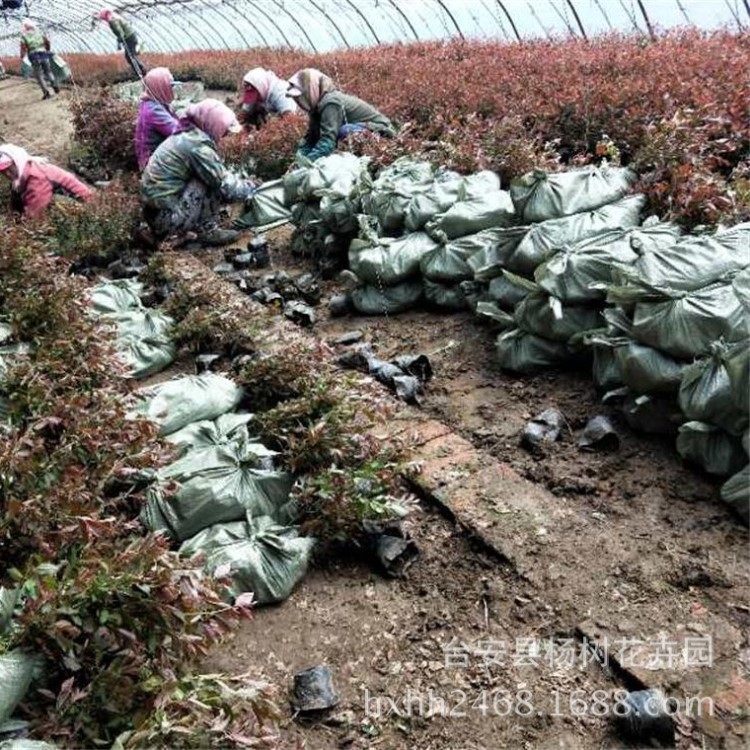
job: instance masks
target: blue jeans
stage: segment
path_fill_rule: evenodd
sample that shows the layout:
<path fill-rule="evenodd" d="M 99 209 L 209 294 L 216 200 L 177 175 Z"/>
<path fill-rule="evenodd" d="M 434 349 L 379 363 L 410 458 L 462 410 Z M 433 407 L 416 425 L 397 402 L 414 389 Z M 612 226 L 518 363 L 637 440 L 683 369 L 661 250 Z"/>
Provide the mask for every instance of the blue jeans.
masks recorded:
<path fill-rule="evenodd" d="M 347 123 L 342 125 L 337 134 L 337 140 L 344 140 L 350 135 L 362 132 L 369 132 L 369 129 L 364 125 L 356 123 Z"/>

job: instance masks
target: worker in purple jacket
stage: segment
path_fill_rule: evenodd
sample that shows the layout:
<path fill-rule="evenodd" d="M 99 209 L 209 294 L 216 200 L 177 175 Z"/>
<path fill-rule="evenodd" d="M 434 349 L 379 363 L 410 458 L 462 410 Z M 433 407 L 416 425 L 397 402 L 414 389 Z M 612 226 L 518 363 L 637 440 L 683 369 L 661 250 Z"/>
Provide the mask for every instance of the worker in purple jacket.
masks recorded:
<path fill-rule="evenodd" d="M 167 67 L 159 67 L 151 70 L 144 76 L 144 92 L 141 98 L 135 132 L 135 148 L 139 168 L 142 172 L 150 157 L 159 145 L 169 136 L 180 131 L 181 125 L 172 108 L 174 97 L 174 78 Z"/>

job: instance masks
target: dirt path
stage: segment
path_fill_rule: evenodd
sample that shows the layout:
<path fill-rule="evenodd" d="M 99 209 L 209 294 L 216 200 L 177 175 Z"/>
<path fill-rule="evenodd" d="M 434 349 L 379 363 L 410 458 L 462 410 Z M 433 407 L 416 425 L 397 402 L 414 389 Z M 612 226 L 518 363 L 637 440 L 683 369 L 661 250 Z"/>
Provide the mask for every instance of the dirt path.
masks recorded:
<path fill-rule="evenodd" d="M 238 673 L 259 665 L 281 687 L 289 686 L 294 672 L 321 662 L 330 666 L 343 701 L 328 721 L 304 725 L 289 721 L 284 733 L 308 748 L 364 747 L 463 750 L 484 748 L 575 749 L 629 747 L 613 735 L 610 722 L 592 712 L 594 692 L 635 684 L 660 686 L 672 693 L 717 696 L 719 714 L 696 725 L 681 725 L 680 748 L 741 748 L 750 736 L 750 672 L 747 534 L 717 501 L 715 483 L 682 466 L 670 443 L 633 434 L 618 422 L 623 444 L 615 454 L 580 453 L 571 432 L 542 455 L 532 456 L 518 445 L 518 433 L 527 419 L 551 405 L 561 408 L 574 432 L 602 408 L 588 378 L 581 374 L 551 373 L 521 380 L 502 374 L 492 365 L 492 337 L 469 315 L 442 316 L 418 311 L 397 317 L 328 319 L 324 312 L 313 333 L 324 338 L 358 328 L 384 358 L 397 353 L 430 352 L 436 373 L 420 412 L 402 409 L 401 420 L 418 428 L 427 416 L 440 420 L 453 435 L 427 441 L 426 499 L 415 507 L 410 523 L 423 554 L 404 580 L 386 581 L 357 561 L 340 561 L 314 570 L 285 605 L 263 610 L 205 662 L 206 668 Z M 580 648 L 583 633 L 603 644 L 626 638 L 651 642 L 660 637 L 714 638 L 713 666 L 691 670 L 631 671 L 624 676 L 579 657 L 566 665 L 555 658 L 556 649 Z M 72 131 L 63 99 L 41 103 L 34 83 L 0 82 L 3 137 L 62 161 Z M 495 547 L 493 554 L 472 544 L 463 530 L 434 509 L 441 504 Z M 274 255 L 275 268 L 302 271 L 282 250 Z M 575 712 L 570 699 L 576 695 L 585 701 Z M 464 662 L 462 643 L 475 652 Z M 532 644 L 546 644 L 531 658 Z"/>
<path fill-rule="evenodd" d="M 69 99 L 74 94 L 69 89 L 47 101 L 41 101 L 41 91 L 35 81 L 11 77 L 0 82 L 0 142 L 12 142 L 27 149 L 31 154 L 43 156 L 64 165 L 70 150 L 70 140 L 73 130 L 68 104 Z"/>

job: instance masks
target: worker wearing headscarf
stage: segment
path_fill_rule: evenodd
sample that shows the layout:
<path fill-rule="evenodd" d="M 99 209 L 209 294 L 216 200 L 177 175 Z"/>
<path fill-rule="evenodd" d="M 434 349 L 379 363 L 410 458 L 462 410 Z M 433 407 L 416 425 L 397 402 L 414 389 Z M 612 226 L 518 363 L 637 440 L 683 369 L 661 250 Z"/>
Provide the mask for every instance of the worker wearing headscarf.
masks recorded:
<path fill-rule="evenodd" d="M 11 199 L 13 207 L 20 211 L 27 218 L 37 218 L 43 214 L 58 195 L 85 202 L 93 197 L 92 190 L 71 173 L 47 162 L 45 159 L 30 156 L 26 150 L 13 144 L 7 143 L 0 146 L 0 172 L 11 181 Z"/>
<path fill-rule="evenodd" d="M 173 76 L 167 67 L 159 67 L 151 70 L 144 76 L 144 91 L 141 97 L 135 131 L 135 148 L 139 169 L 143 170 L 154 151 L 167 137 L 179 131 L 180 123 L 171 105 L 174 99 Z"/>
<path fill-rule="evenodd" d="M 330 77 L 315 69 L 309 68 L 298 71 L 288 82 L 289 86 L 287 95 L 295 99 L 298 105 L 308 113 L 309 121 L 308 131 L 297 153 L 313 161 L 333 152 L 339 141 L 356 132 L 371 132 L 388 137 L 395 136 L 395 131 L 389 119 L 368 103 L 354 96 L 346 94 L 338 90 Z"/>
<path fill-rule="evenodd" d="M 117 41 L 118 49 L 123 48 L 125 57 L 127 61 L 137 76 L 142 78 L 145 73 L 145 68 L 138 58 L 139 41 L 136 34 L 128 22 L 121 16 L 110 8 L 104 8 L 93 17 L 108 24 Z"/>
<path fill-rule="evenodd" d="M 244 123 L 259 125 L 263 123 L 269 114 L 282 116 L 297 113 L 297 107 L 293 99 L 287 96 L 288 82 L 278 78 L 272 71 L 259 67 L 249 71 L 243 78 L 243 95 L 241 115 L 241 119 Z"/>
<path fill-rule="evenodd" d="M 255 184 L 239 178 L 228 170 L 218 152 L 217 145 L 227 133 L 240 131 L 241 127 L 234 113 L 223 103 L 215 99 L 207 99 L 188 107 L 179 132 L 168 137 L 156 150 L 143 171 L 140 190 L 146 219 L 158 241 L 170 235 L 184 235 L 189 232 L 197 232 L 199 240 L 212 245 L 221 245 L 236 241 L 239 233 L 218 228 L 218 214 L 220 203 L 247 200 L 256 190 Z"/>
<path fill-rule="evenodd" d="M 47 83 L 58 94 L 59 88 L 54 77 L 51 67 L 51 46 L 48 36 L 39 30 L 36 24 L 33 20 L 27 18 L 23 20 L 20 47 L 20 57 L 22 61 L 27 55 L 31 64 L 36 79 L 43 93 L 43 100 L 50 99 L 50 94 Z"/>

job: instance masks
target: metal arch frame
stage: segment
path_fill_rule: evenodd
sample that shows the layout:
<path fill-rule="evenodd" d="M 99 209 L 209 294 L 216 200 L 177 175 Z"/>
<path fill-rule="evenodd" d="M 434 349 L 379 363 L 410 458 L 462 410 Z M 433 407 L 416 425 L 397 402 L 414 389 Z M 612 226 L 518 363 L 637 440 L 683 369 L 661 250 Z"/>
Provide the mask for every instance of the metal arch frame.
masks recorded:
<path fill-rule="evenodd" d="M 279 9 L 292 19 L 295 25 L 299 27 L 314 53 L 319 53 L 319 50 L 312 40 L 303 24 L 286 8 L 280 0 L 271 0 Z"/>
<path fill-rule="evenodd" d="M 343 0 L 348 3 L 351 8 L 360 16 L 372 35 L 374 39 L 376 44 L 381 44 L 381 41 L 376 32 L 374 28 L 367 17 L 355 3 L 354 0 Z"/>
<path fill-rule="evenodd" d="M 351 46 L 336 22 L 331 17 L 325 9 L 314 0 L 307 0 L 314 8 L 320 12 L 333 27 L 341 38 L 346 48 L 351 50 Z"/>
<path fill-rule="evenodd" d="M 259 9 L 252 0 L 246 0 L 263 16 L 264 21 L 268 21 L 272 29 L 278 33 L 280 33 L 282 38 L 291 49 L 291 45 L 282 31 L 275 25 L 273 23 L 268 13 Z M 249 17 L 239 8 L 237 3 L 225 0 L 225 4 L 229 6 L 232 10 L 235 13 L 247 21 L 251 28 L 253 25 Z M 270 46 L 266 40 L 264 35 L 258 30 L 261 40 L 266 46 Z M 243 39 L 250 49 L 253 45 L 245 38 L 244 33 L 240 32 Z"/>
<path fill-rule="evenodd" d="M 34 15 L 30 15 L 25 17 L 27 17 L 40 23 L 46 29 L 50 29 L 60 33 L 64 35 L 61 50 L 67 52 L 73 49 L 66 45 L 66 37 L 72 37 L 77 40 L 80 46 L 87 48 L 92 54 L 96 51 L 91 45 L 87 39 L 76 30 L 67 26 L 64 22 L 58 21 L 54 21 L 44 17 Z M 8 32 L 0 37 L 0 41 L 7 41 L 19 36 L 19 34 L 14 32 Z"/>
<path fill-rule="evenodd" d="M 382 26 L 387 37 L 383 43 L 387 44 L 400 41 L 410 33 L 402 18 L 398 17 L 394 14 L 389 6 L 385 4 L 385 0 L 369 0 L 369 4 L 373 12 Z"/>
<path fill-rule="evenodd" d="M 502 10 L 510 23 L 517 40 L 520 42 L 522 39 L 517 27 L 513 19 L 502 0 L 496 0 L 497 4 Z"/>
<path fill-rule="evenodd" d="M 434 0 L 443 10 L 450 19 L 454 26 L 461 40 L 465 42 L 465 37 L 461 28 L 456 19 L 449 9 L 448 9 L 443 0 Z"/>
<path fill-rule="evenodd" d="M 490 17 L 494 18 L 506 41 L 510 40 L 509 35 L 495 6 L 491 5 L 491 0 L 481 0 L 483 6 Z"/>
<path fill-rule="evenodd" d="M 418 5 L 402 0 L 275 0 L 114 0 L 114 8 L 129 15 L 142 11 L 151 18 L 137 30 L 151 51 L 167 52 L 189 49 L 235 49 L 238 43 L 249 48 L 261 44 L 267 47 L 286 45 L 290 49 L 307 48 L 316 53 L 341 44 L 347 49 L 359 45 L 415 40 L 452 37 L 462 40 L 485 33 L 496 26 L 498 38 L 524 40 L 505 0 L 481 0 L 481 9 L 476 16 L 461 16 L 456 0 L 433 0 Z M 6 10 L 3 15 L 8 30 L 26 15 L 55 33 L 56 47 L 62 52 L 75 51 L 95 53 L 108 51 L 105 30 L 87 34 L 87 27 L 94 10 L 108 0 L 29 0 L 28 4 L 17 10 Z M 562 29 L 555 23 L 555 34 L 566 28 L 572 36 L 588 37 L 576 3 L 572 0 L 550 0 L 550 5 L 563 23 Z M 646 0 L 618 0 L 633 30 L 655 38 L 656 30 L 648 16 L 652 10 Z M 743 7 L 750 19 L 750 0 L 724 0 L 739 28 L 746 29 L 748 24 L 742 13 Z M 610 29 L 614 27 L 601 0 L 592 0 Z M 672 6 L 691 25 L 686 5 L 677 0 Z M 7 49 L 16 34 L 9 31 L 0 37 Z M 548 36 L 550 32 L 529 3 L 533 16 Z M 484 19 L 492 19 L 491 27 L 483 28 Z M 523 32 L 525 37 L 539 33 L 533 30 Z M 617 27 L 625 29 L 628 23 L 620 24 L 618 19 Z"/>
<path fill-rule="evenodd" d="M 191 23 L 189 28 L 184 28 L 183 32 L 192 42 L 196 49 L 200 48 L 201 44 L 193 34 L 193 26 Z M 152 26 L 158 27 L 161 33 L 163 23 L 164 23 L 165 14 L 157 12 L 156 15 L 152 22 Z M 151 44 L 155 34 L 147 33 L 144 37 L 148 44 Z M 153 6 L 149 6 L 149 9 L 153 10 Z"/>
<path fill-rule="evenodd" d="M 168 0 L 167 2 L 146 5 L 141 2 L 126 3 L 116 7 L 118 12 L 122 11 L 129 13 L 133 10 L 147 9 L 156 11 L 156 16 L 155 21 L 163 23 L 168 14 L 163 10 L 175 6 L 184 6 L 189 12 L 182 13 L 180 17 L 186 23 L 196 32 L 198 36 L 202 37 L 208 49 L 211 49 L 213 43 L 203 31 L 199 24 L 195 23 L 191 16 L 194 12 L 190 7 L 192 4 L 192 0 Z M 143 34 L 144 39 L 149 39 L 151 35 Z M 200 48 L 201 44 L 198 44 L 196 49 Z"/>
<path fill-rule="evenodd" d="M 396 0 L 389 0 L 390 4 L 404 20 L 414 36 L 415 41 L 420 41 L 420 38 L 418 34 L 411 21 L 404 11 L 396 4 Z"/>

